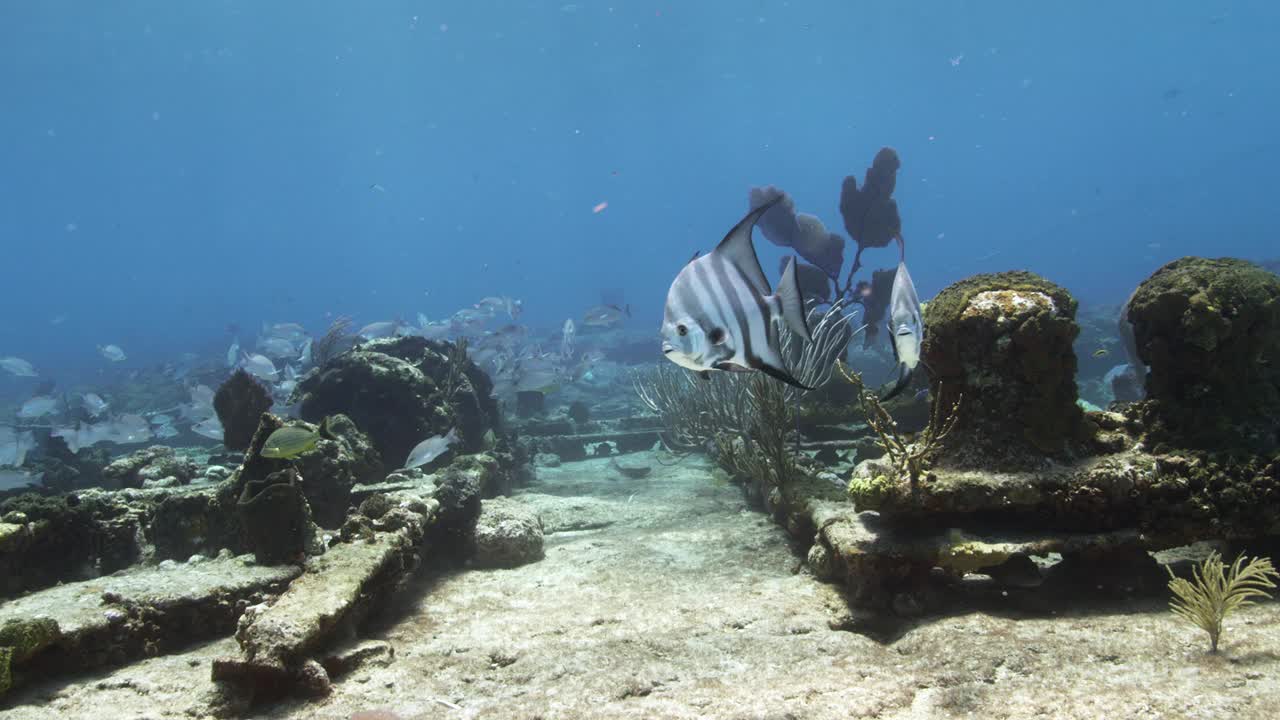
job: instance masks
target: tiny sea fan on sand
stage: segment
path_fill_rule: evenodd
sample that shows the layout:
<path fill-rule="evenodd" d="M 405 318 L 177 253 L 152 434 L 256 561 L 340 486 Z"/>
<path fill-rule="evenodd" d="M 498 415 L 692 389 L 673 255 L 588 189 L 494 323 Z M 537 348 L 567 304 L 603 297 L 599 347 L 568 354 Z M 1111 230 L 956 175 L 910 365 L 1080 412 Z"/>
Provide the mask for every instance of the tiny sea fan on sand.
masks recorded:
<path fill-rule="evenodd" d="M 1224 565 L 1219 554 L 1213 551 L 1193 573 L 1192 580 L 1174 577 L 1171 569 L 1169 587 L 1176 597 L 1170 603 L 1171 611 L 1209 633 L 1211 653 L 1216 654 L 1225 616 L 1236 608 L 1251 604 L 1254 598 L 1271 596 L 1269 590 L 1276 587 L 1274 580 L 1280 578 L 1270 559 L 1237 557 L 1228 570 Z"/>

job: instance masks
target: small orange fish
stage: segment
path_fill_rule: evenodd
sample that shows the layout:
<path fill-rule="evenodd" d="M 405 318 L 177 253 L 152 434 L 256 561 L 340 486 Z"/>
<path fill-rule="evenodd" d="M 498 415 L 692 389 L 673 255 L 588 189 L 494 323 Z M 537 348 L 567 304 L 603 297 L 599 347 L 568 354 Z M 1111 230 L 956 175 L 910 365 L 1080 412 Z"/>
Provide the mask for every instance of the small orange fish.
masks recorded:
<path fill-rule="evenodd" d="M 600 213 L 608 207 L 608 202 L 601 202 L 592 207 L 592 213 L 596 214 Z"/>

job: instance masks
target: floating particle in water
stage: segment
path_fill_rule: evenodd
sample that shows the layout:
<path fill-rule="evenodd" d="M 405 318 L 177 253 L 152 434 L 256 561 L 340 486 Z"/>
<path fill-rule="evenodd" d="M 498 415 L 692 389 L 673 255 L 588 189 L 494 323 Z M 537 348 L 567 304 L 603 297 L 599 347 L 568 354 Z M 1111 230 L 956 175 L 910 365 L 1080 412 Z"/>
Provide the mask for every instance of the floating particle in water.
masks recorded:
<path fill-rule="evenodd" d="M 71 232 L 75 232 L 79 229 L 77 223 L 71 222 L 65 225 L 65 231 L 70 233 Z"/>
<path fill-rule="evenodd" d="M 601 212 L 606 209 L 608 205 L 607 201 L 603 201 L 593 206 L 592 210 L 593 214 L 597 214 Z"/>
<path fill-rule="evenodd" d="M 960 65 L 964 58 L 964 54 L 959 54 L 961 55 L 954 56 L 949 59 L 950 64 L 952 67 L 956 67 Z"/>

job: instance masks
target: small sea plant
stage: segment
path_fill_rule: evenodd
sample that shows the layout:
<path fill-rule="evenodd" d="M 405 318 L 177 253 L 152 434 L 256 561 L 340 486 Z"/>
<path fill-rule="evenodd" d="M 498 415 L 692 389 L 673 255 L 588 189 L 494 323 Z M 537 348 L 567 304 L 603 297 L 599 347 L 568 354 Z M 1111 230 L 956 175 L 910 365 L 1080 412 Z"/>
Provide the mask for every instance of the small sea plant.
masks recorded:
<path fill-rule="evenodd" d="M 917 434 L 909 434 L 901 431 L 892 416 L 883 406 L 877 395 L 866 387 L 860 374 L 847 368 L 843 363 L 838 363 L 838 370 L 845 380 L 854 385 L 868 425 L 877 435 L 876 443 L 885 451 L 889 464 L 899 476 L 908 477 L 914 486 L 928 470 L 943 447 L 943 442 L 956 426 L 963 396 L 959 396 L 950 407 L 945 407 L 940 400 L 933 403 L 929 421 L 924 430 Z"/>
<path fill-rule="evenodd" d="M 1270 590 L 1276 587 L 1275 580 L 1280 578 L 1270 559 L 1260 557 L 1246 559 L 1242 553 L 1227 569 L 1218 552 L 1212 552 L 1199 567 L 1193 569 L 1193 576 L 1191 580 L 1174 576 L 1171 569 L 1166 568 L 1170 575 L 1169 587 L 1175 596 L 1170 602 L 1170 609 L 1176 615 L 1203 629 L 1210 637 L 1210 653 L 1217 653 L 1225 616 L 1237 608 L 1251 604 L 1256 597 L 1271 598 Z"/>
<path fill-rule="evenodd" d="M 465 337 L 461 337 L 454 342 L 447 353 L 447 371 L 446 378 L 442 385 L 441 396 L 446 403 L 452 402 L 454 394 L 462 385 L 465 378 L 465 373 L 468 360 L 468 345 Z"/>
<path fill-rule="evenodd" d="M 345 315 L 335 318 L 323 336 L 314 344 L 312 357 L 316 366 L 322 368 L 343 351 L 354 337 L 349 331 L 353 319 Z"/>

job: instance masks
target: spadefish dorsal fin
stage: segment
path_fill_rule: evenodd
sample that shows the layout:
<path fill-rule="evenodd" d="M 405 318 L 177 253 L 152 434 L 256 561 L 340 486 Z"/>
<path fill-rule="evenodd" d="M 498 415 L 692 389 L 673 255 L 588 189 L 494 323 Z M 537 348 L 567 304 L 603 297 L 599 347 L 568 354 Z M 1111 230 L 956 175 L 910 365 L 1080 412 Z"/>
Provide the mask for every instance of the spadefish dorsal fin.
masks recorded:
<path fill-rule="evenodd" d="M 784 268 L 776 294 L 779 300 L 782 317 L 787 327 L 807 341 L 813 341 L 807 322 L 803 297 L 799 287 L 795 258 L 791 257 Z"/>
<path fill-rule="evenodd" d="M 752 242 L 752 229 L 761 216 L 781 200 L 783 196 L 779 197 L 751 211 L 725 236 L 712 253 L 723 258 L 739 270 L 759 296 L 766 296 L 772 293 L 768 282 L 754 249 Z"/>

